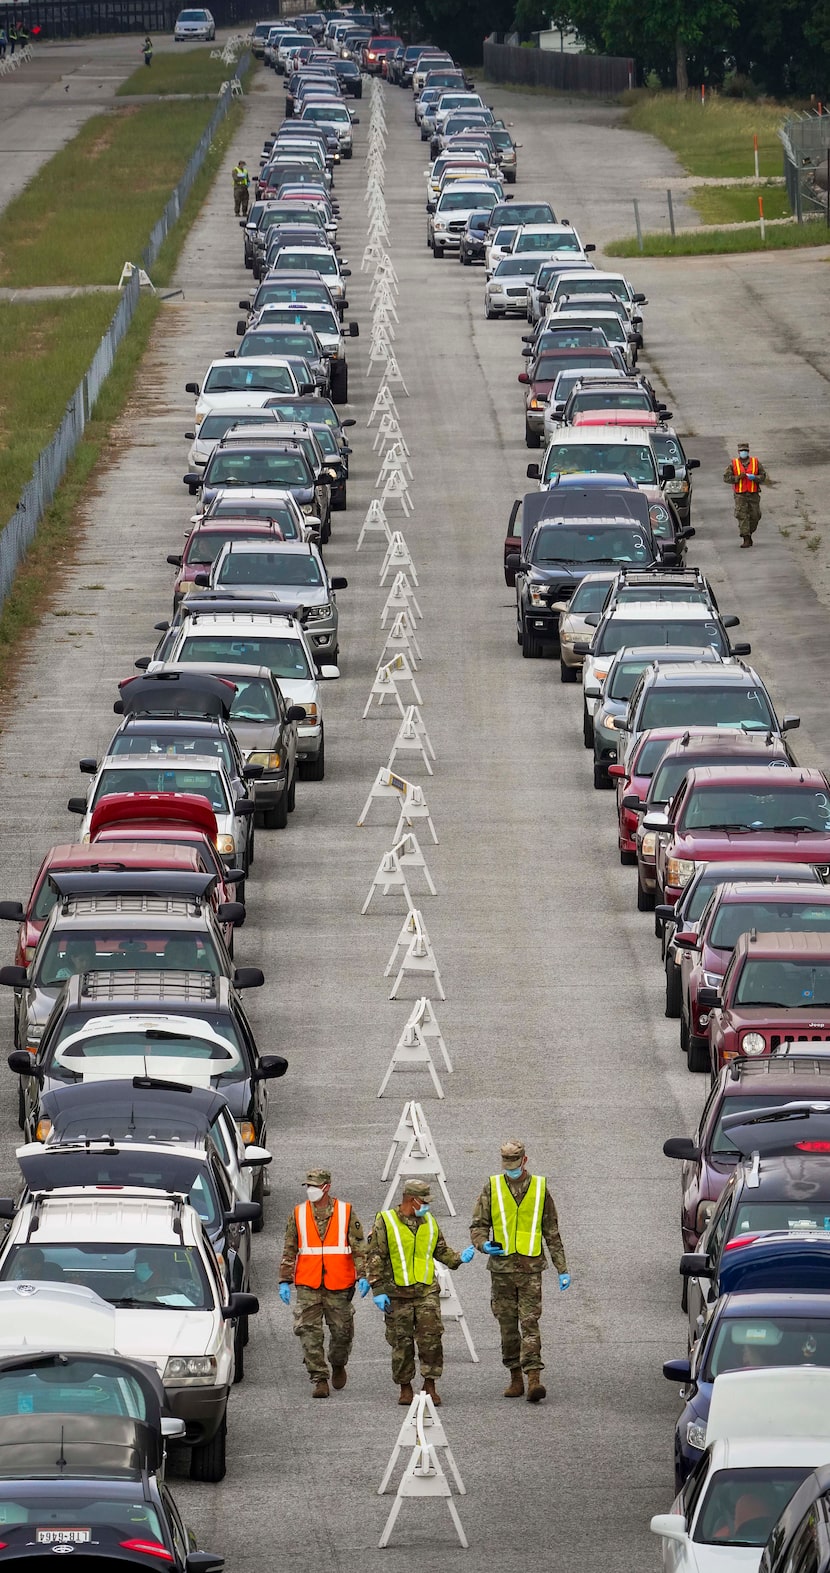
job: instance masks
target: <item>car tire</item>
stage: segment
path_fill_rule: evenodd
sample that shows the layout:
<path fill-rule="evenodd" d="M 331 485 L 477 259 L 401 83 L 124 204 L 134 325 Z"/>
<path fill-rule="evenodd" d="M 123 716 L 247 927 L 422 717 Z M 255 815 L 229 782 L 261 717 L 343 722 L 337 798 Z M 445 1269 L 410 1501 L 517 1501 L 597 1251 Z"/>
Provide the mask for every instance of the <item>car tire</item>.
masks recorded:
<path fill-rule="evenodd" d="M 583 709 L 583 743 L 586 748 L 593 748 L 594 742 L 594 730 L 593 719 L 589 715 L 586 709 Z"/>
<path fill-rule="evenodd" d="M 495 315 L 492 311 L 487 300 L 485 298 L 485 320 L 494 320 Z"/>
<path fill-rule="evenodd" d="M 526 423 L 525 432 L 525 443 L 527 448 L 532 449 L 539 449 L 541 446 L 541 436 L 539 433 L 532 431 Z"/>
<path fill-rule="evenodd" d="M 619 853 L 620 864 L 623 866 L 634 866 L 637 860 L 636 853 L 620 848 Z"/>
<path fill-rule="evenodd" d="M 606 767 L 595 762 L 593 768 L 593 781 L 594 789 L 601 791 L 609 790 L 612 784 L 611 779 L 608 775 Z"/>
<path fill-rule="evenodd" d="M 711 1064 L 708 1040 L 699 1037 L 690 1032 L 684 1019 L 682 1023 L 681 1034 L 685 1039 L 685 1048 L 688 1071 L 693 1074 L 701 1074 L 709 1072 L 711 1068 Z"/>
<path fill-rule="evenodd" d="M 568 667 L 560 657 L 560 681 L 565 684 L 571 684 L 576 683 L 578 674 L 578 669 L 574 667 Z"/>
<path fill-rule="evenodd" d="M 284 829 L 287 825 L 288 815 L 287 794 L 283 792 L 275 804 L 263 812 L 263 827 L 268 830 Z"/>
<path fill-rule="evenodd" d="M 348 368 L 346 364 L 339 362 L 332 367 L 331 382 L 331 396 L 333 404 L 345 404 L 348 400 Z"/>
<path fill-rule="evenodd" d="M 470 258 L 462 253 L 460 251 L 460 261 L 462 266 L 470 266 Z"/>
<path fill-rule="evenodd" d="M 655 903 L 655 897 L 653 893 L 649 892 L 643 887 L 638 874 L 637 885 L 637 907 L 638 911 L 645 912 L 653 911 Z"/>
<path fill-rule="evenodd" d="M 665 1016 L 670 1019 L 677 1019 L 681 1017 L 682 1009 L 682 993 L 679 969 L 672 961 L 671 965 L 667 962 L 665 969 L 666 982 L 665 999 Z"/>
<path fill-rule="evenodd" d="M 190 1470 L 190 1479 L 211 1483 L 217 1483 L 224 1479 L 226 1472 L 227 1417 L 225 1413 L 217 1432 L 209 1441 L 191 1449 Z"/>
<path fill-rule="evenodd" d="M 234 1373 L 234 1386 L 244 1381 L 244 1334 L 241 1319 L 239 1319 L 234 1339 L 234 1358 L 235 1362 Z"/>
<path fill-rule="evenodd" d="M 432 246 L 433 260 L 441 260 L 443 257 L 443 248 L 437 246 L 433 240 Z"/>
<path fill-rule="evenodd" d="M 296 786 L 297 772 L 296 767 L 286 794 L 286 801 L 289 815 L 294 812 L 296 805 Z"/>
<path fill-rule="evenodd" d="M 304 763 L 302 770 L 304 779 L 320 781 L 325 778 L 325 738 L 323 733 L 318 754 L 315 758 Z"/>
<path fill-rule="evenodd" d="M 22 1083 L 19 1079 L 18 1084 L 18 1125 L 21 1131 L 25 1130 L 26 1122 L 26 1101 Z"/>
<path fill-rule="evenodd" d="M 523 659 L 536 659 L 542 656 L 542 642 L 528 631 L 526 620 L 522 617 L 520 641 Z"/>

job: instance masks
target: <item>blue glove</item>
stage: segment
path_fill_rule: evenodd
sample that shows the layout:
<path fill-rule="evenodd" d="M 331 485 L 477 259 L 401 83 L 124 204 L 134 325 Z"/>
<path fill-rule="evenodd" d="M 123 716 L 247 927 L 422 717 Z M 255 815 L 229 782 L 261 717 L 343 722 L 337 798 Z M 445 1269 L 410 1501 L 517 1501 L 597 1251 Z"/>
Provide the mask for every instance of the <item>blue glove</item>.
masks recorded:
<path fill-rule="evenodd" d="M 281 1301 L 287 1306 L 290 1304 L 291 1286 L 289 1283 L 281 1283 L 278 1290 Z"/>
<path fill-rule="evenodd" d="M 498 1243 L 490 1241 L 486 1241 L 482 1248 L 483 1252 L 489 1256 L 502 1257 L 505 1255 L 503 1249 Z"/>
<path fill-rule="evenodd" d="M 571 1276 L 569 1272 L 559 1273 L 559 1287 L 561 1291 L 567 1290 L 571 1283 Z"/>
<path fill-rule="evenodd" d="M 385 1294 L 382 1294 L 373 1296 L 374 1304 L 385 1314 L 391 1309 L 391 1302 L 389 1296 Z"/>
<path fill-rule="evenodd" d="M 466 1264 L 472 1260 L 475 1255 L 475 1247 L 472 1245 L 468 1245 L 461 1253 L 461 1262 Z"/>
<path fill-rule="evenodd" d="M 357 1286 L 359 1290 L 361 1298 L 365 1298 L 370 1289 L 370 1285 L 367 1279 L 363 1277 L 357 1280 Z"/>

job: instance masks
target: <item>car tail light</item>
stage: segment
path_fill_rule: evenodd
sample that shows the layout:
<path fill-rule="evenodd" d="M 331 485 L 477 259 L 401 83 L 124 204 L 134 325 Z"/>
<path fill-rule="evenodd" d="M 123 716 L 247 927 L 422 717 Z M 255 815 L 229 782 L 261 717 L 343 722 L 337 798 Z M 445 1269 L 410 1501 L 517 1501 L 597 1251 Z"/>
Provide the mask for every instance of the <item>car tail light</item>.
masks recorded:
<path fill-rule="evenodd" d="M 739 1248 L 754 1242 L 760 1238 L 760 1233 L 756 1233 L 741 1235 L 725 1243 L 724 1251 L 729 1251 Z"/>
<path fill-rule="evenodd" d="M 811 1153 L 825 1153 L 830 1152 L 830 1141 L 815 1141 L 800 1141 L 795 1144 L 796 1150 Z"/>
<path fill-rule="evenodd" d="M 152 1541 L 139 1539 L 131 1539 L 120 1542 L 121 1548 L 141 1554 L 152 1556 L 169 1563 L 174 1561 L 173 1555 L 160 1543 Z"/>

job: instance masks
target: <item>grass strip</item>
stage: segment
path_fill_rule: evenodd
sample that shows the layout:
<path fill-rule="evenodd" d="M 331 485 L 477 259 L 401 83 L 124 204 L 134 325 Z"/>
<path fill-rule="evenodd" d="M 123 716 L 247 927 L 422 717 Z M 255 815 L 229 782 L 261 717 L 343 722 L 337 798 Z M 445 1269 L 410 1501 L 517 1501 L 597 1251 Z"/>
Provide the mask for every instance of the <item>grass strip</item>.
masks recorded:
<path fill-rule="evenodd" d="M 603 248 L 605 255 L 621 257 L 674 257 L 775 251 L 808 247 L 830 246 L 830 232 L 823 223 L 813 222 L 789 227 L 777 227 L 767 230 L 765 242 L 761 241 L 759 227 L 747 225 L 746 229 L 714 231 L 701 233 L 691 230 L 683 232 L 674 239 L 668 233 L 648 233 L 643 235 L 643 248 L 641 252 L 636 236 L 606 243 Z"/>
<path fill-rule="evenodd" d="M 736 223 L 753 223 L 759 221 L 758 198 L 762 197 L 765 219 L 787 218 L 792 215 L 784 187 L 762 186 L 756 187 L 698 187 L 689 194 L 690 203 L 698 212 L 703 223 L 714 225 Z"/>
<path fill-rule="evenodd" d="M 116 284 L 125 260 L 137 260 L 215 107 L 214 100 L 203 100 L 125 108 L 91 118 L 64 150 L 55 154 L 4 212 L 0 252 L 0 283 L 10 286 Z"/>
<path fill-rule="evenodd" d="M 41 449 L 52 439 L 69 400 L 81 380 L 115 311 L 118 299 L 110 293 L 29 304 L 0 303 L 0 363 L 4 369 L 0 385 L 0 529 L 11 517 Z"/>
<path fill-rule="evenodd" d="M 230 143 L 240 129 L 244 115 L 244 105 L 235 100 L 218 128 L 202 167 L 181 210 L 179 221 L 166 237 L 150 273 L 155 287 L 162 287 L 170 283 L 188 232 L 199 213 L 215 179 Z M 229 182 L 228 201 L 230 205 L 231 195 Z"/>
<path fill-rule="evenodd" d="M 142 65 L 118 88 L 116 96 L 132 96 L 186 94 L 206 94 L 215 98 L 222 83 L 233 75 L 236 68 L 218 59 L 210 59 L 210 51 L 215 45 L 205 45 L 195 49 L 178 48 L 173 52 L 155 53 L 150 68 Z"/>
<path fill-rule="evenodd" d="M 0 689 L 5 691 L 15 679 L 21 642 L 30 633 L 50 603 L 50 598 L 63 584 L 79 539 L 79 517 L 97 468 L 117 453 L 118 445 L 112 428 L 129 400 L 158 312 L 162 309 L 155 297 L 141 299 L 129 331 L 118 349 L 112 369 L 102 389 L 99 400 L 54 501 L 39 524 L 33 544 L 18 571 L 10 594 L 0 611 Z M 112 303 L 109 299 L 109 317 L 112 313 Z"/>
<path fill-rule="evenodd" d="M 673 151 L 684 168 L 694 175 L 731 177 L 752 176 L 754 172 L 753 134 L 757 134 L 759 143 L 759 166 L 761 176 L 781 175 L 783 152 L 777 133 L 787 111 L 780 105 L 710 96 L 703 107 L 698 95 L 692 94 L 684 98 L 672 92 L 650 93 L 636 91 L 621 97 L 627 108 L 625 126 L 654 135 Z"/>

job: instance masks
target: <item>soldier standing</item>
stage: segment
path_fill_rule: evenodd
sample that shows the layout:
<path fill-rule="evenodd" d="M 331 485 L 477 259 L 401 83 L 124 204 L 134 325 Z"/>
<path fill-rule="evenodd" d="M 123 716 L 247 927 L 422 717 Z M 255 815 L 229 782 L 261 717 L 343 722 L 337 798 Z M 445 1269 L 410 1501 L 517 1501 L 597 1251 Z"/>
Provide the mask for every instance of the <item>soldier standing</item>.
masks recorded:
<path fill-rule="evenodd" d="M 427 1181 L 415 1179 L 404 1182 L 402 1198 L 396 1208 L 377 1214 L 369 1241 L 368 1275 L 376 1306 L 385 1313 L 385 1335 L 392 1352 L 392 1378 L 400 1386 L 399 1405 L 409 1405 L 413 1399 L 412 1381 L 415 1375 L 415 1348 L 417 1344 L 423 1388 L 437 1406 L 442 1403 L 435 1384 L 443 1372 L 442 1323 L 439 1286 L 435 1279 L 435 1259 L 455 1272 L 462 1262 L 471 1261 L 475 1253 L 471 1245 L 459 1254 L 448 1245 L 430 1210 L 431 1190 Z"/>
<path fill-rule="evenodd" d="M 294 1331 L 301 1341 L 304 1363 L 314 1387 L 314 1398 L 329 1398 L 329 1372 L 324 1344 L 324 1321 L 328 1328 L 332 1388 L 339 1390 L 346 1386 L 348 1360 L 353 1341 L 354 1321 L 353 1300 L 356 1286 L 364 1298 L 370 1285 L 365 1275 L 365 1242 L 362 1227 L 350 1203 L 331 1198 L 331 1172 L 321 1168 L 308 1170 L 305 1185 L 307 1200 L 296 1207 L 286 1226 L 284 1248 L 279 1270 L 279 1295 L 284 1304 L 290 1305 L 292 1281 L 296 1286 Z"/>
<path fill-rule="evenodd" d="M 242 215 L 247 216 L 249 201 L 249 194 L 250 176 L 245 160 L 241 159 L 233 169 L 232 175 L 234 202 L 234 212 L 236 216 Z"/>
<path fill-rule="evenodd" d="M 742 441 L 738 444 L 738 456 L 732 460 L 724 473 L 724 482 L 733 486 L 734 510 L 738 524 L 742 548 L 751 548 L 761 514 L 760 499 L 760 485 L 766 483 L 768 479 L 765 469 L 756 456 L 751 456 L 748 442 Z"/>
<path fill-rule="evenodd" d="M 503 1395 L 510 1398 L 524 1396 L 523 1373 L 527 1374 L 527 1402 L 535 1403 L 545 1398 L 547 1390 L 541 1381 L 542 1362 L 539 1323 L 542 1307 L 542 1272 L 547 1266 L 543 1251 L 543 1241 L 558 1272 L 560 1290 L 567 1290 L 571 1280 L 559 1231 L 556 1208 L 545 1177 L 527 1173 L 527 1158 L 524 1143 L 512 1139 L 501 1146 L 501 1173 L 490 1177 L 476 1203 L 470 1229 L 473 1245 L 487 1256 L 491 1280 L 491 1309 L 500 1326 L 503 1362 L 512 1378 Z"/>

